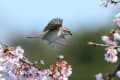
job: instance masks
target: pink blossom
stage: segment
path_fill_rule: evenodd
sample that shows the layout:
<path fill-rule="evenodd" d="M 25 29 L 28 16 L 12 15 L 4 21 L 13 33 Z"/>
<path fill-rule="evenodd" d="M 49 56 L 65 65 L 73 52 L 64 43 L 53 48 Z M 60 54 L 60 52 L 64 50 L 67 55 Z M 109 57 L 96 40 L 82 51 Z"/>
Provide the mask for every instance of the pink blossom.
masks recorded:
<path fill-rule="evenodd" d="M 118 70 L 116 74 L 120 79 L 120 70 L 119 71 Z"/>
<path fill-rule="evenodd" d="M 62 80 L 68 80 L 68 79 L 71 75 L 72 74 L 72 70 L 71 66 L 67 65 L 67 62 L 65 61 L 56 62 L 55 64 L 51 64 L 53 65 L 49 67 L 51 68 L 45 69 L 40 69 L 40 70 L 34 66 L 29 64 L 25 62 L 21 62 L 21 59 L 26 60 L 22 57 L 24 57 L 23 55 L 24 51 L 21 47 L 18 47 L 14 48 L 10 48 L 8 49 L 10 53 L 3 53 L 5 52 L 4 50 L 6 49 L 2 48 L 0 50 L 0 70 L 2 73 L 2 75 L 3 77 L 0 76 L 0 80 L 4 79 L 7 80 L 55 80 L 53 79 Z M 45 62 L 41 61 L 43 65 L 43 63 Z"/>
<path fill-rule="evenodd" d="M 117 53 L 116 49 L 109 48 L 106 54 L 105 55 L 105 60 L 109 62 L 113 63 L 117 62 L 118 58 L 116 55 L 117 55 Z"/>
<path fill-rule="evenodd" d="M 103 36 L 102 37 L 102 41 L 108 45 L 112 45 L 116 46 L 117 44 L 117 42 L 113 40 L 112 39 L 110 36 L 105 35 Z"/>
<path fill-rule="evenodd" d="M 118 30 L 116 30 L 114 34 L 114 40 L 120 40 L 120 31 Z"/>
<path fill-rule="evenodd" d="M 20 58 L 24 58 L 23 57 L 24 50 L 19 46 L 18 47 L 17 46 L 15 50 L 13 49 L 10 50 L 10 52 Z"/>
<path fill-rule="evenodd" d="M 114 17 L 116 18 L 112 21 L 115 23 L 119 26 L 120 26 L 120 13 L 119 13 Z"/>
<path fill-rule="evenodd" d="M 120 79 L 120 70 L 119 71 L 118 70 L 116 74 Z"/>
<path fill-rule="evenodd" d="M 103 74 L 101 73 L 100 73 L 96 75 L 96 80 L 105 80 L 103 78 Z"/>
<path fill-rule="evenodd" d="M 44 60 L 40 60 L 40 63 L 44 65 L 44 63 L 45 65 Z"/>
<path fill-rule="evenodd" d="M 58 56 L 57 59 L 63 59 L 65 57 L 61 55 L 62 56 Z"/>
<path fill-rule="evenodd" d="M 66 66 L 67 62 L 65 61 L 61 61 L 60 64 L 62 66 Z"/>

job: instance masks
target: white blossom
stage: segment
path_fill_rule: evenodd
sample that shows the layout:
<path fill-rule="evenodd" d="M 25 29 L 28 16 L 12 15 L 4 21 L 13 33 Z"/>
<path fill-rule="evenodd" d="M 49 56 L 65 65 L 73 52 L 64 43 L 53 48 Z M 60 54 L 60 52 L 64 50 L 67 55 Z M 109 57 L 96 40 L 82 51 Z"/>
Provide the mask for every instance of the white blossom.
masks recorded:
<path fill-rule="evenodd" d="M 116 74 L 120 79 L 120 70 L 119 71 L 118 70 Z"/>
<path fill-rule="evenodd" d="M 117 55 L 117 53 L 116 49 L 109 48 L 107 51 L 107 53 L 105 55 L 105 60 L 109 62 L 113 63 L 117 62 L 118 58 L 116 55 Z"/>
<path fill-rule="evenodd" d="M 114 40 L 120 40 L 120 31 L 118 30 L 117 29 L 113 35 L 114 36 Z"/>
<path fill-rule="evenodd" d="M 44 60 L 40 60 L 40 63 L 44 65 L 44 63 L 45 65 Z"/>
<path fill-rule="evenodd" d="M 114 17 L 116 18 L 112 21 L 115 23 L 119 26 L 120 26 L 120 13 L 119 13 Z"/>
<path fill-rule="evenodd" d="M 103 74 L 101 73 L 97 74 L 96 75 L 96 80 L 105 80 L 103 78 Z"/>
<path fill-rule="evenodd" d="M 56 58 L 58 59 L 63 59 L 65 57 L 61 55 Z"/>
<path fill-rule="evenodd" d="M 112 45 L 116 46 L 117 44 L 117 42 L 112 40 L 110 36 L 108 36 L 104 35 L 103 37 L 102 35 L 102 41 L 108 45 Z"/>

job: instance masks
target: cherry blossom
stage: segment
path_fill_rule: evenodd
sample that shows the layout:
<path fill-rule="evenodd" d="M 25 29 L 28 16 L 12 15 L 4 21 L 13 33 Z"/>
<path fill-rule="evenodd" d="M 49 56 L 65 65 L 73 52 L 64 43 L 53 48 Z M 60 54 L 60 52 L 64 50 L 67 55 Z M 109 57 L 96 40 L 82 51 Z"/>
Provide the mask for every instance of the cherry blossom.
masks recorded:
<path fill-rule="evenodd" d="M 96 80 L 105 80 L 103 78 L 103 74 L 101 73 L 100 73 L 96 75 Z"/>
<path fill-rule="evenodd" d="M 45 65 L 44 60 L 40 60 L 40 63 L 44 65 L 44 63 Z"/>
<path fill-rule="evenodd" d="M 119 13 L 114 17 L 116 18 L 112 21 L 115 23 L 119 26 L 120 26 L 120 13 Z"/>
<path fill-rule="evenodd" d="M 111 63 L 115 63 L 117 62 L 119 57 L 116 55 L 120 55 L 118 54 L 120 51 L 120 41 L 119 43 L 120 39 L 120 11 L 117 15 L 116 13 L 115 19 L 112 21 L 117 25 L 116 28 L 111 29 L 110 31 L 111 32 L 107 34 L 109 35 L 103 35 L 102 37 L 102 41 L 105 43 L 97 43 L 90 41 L 88 43 L 89 45 L 101 47 L 105 47 L 106 53 L 104 54 L 105 58 L 106 61 Z M 100 73 L 96 75 L 96 80 L 114 80 L 114 77 L 117 75 L 120 79 L 120 63 L 119 63 L 115 70 L 111 73 L 112 72 L 109 72 L 103 76 L 103 75 L 104 74 Z M 101 6 L 106 7 L 107 7 L 109 3 L 116 5 L 116 4 L 120 3 L 120 0 L 101 0 Z M 118 5 L 118 6 L 120 10 L 120 5 Z"/>
<path fill-rule="evenodd" d="M 58 59 L 63 59 L 65 57 L 61 55 L 56 58 Z"/>
<path fill-rule="evenodd" d="M 109 62 L 113 63 L 117 62 L 118 58 L 116 55 L 117 55 L 117 53 L 116 49 L 110 48 L 106 51 L 108 52 L 105 54 L 105 60 Z"/>
<path fill-rule="evenodd" d="M 113 40 L 112 39 L 110 36 L 105 35 L 103 36 L 102 37 L 102 41 L 107 44 L 109 45 L 113 45 L 116 46 L 117 44 L 117 42 Z"/>
<path fill-rule="evenodd" d="M 2 48 L 0 50 L 0 70 L 2 73 L 0 75 L 0 80 L 69 80 L 67 79 L 71 76 L 72 72 L 72 69 L 70 65 L 68 65 L 66 61 L 60 60 L 62 61 L 57 61 L 53 64 L 49 67 L 51 68 L 45 69 L 40 69 L 35 66 L 35 64 L 31 63 L 28 59 L 23 56 L 24 52 L 24 51 L 19 45 L 18 47 L 14 47 Z M 41 64 L 44 64 L 44 61 L 42 60 L 40 60 Z M 56 58 L 60 57 L 62 59 L 64 58 L 59 56 Z"/>
<path fill-rule="evenodd" d="M 120 31 L 118 30 L 117 29 L 113 35 L 114 36 L 114 40 L 120 40 Z"/>
<path fill-rule="evenodd" d="M 118 70 L 116 74 L 120 79 L 120 70 L 119 71 Z"/>

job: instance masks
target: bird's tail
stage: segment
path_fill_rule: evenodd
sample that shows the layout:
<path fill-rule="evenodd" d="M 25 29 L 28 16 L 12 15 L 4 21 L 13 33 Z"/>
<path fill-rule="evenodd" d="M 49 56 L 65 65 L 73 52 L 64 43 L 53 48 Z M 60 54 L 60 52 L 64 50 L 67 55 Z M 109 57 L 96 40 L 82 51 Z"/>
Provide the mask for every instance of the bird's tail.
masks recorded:
<path fill-rule="evenodd" d="M 45 36 L 48 31 L 44 31 L 46 32 L 42 32 L 41 34 L 37 35 L 28 36 L 27 38 L 41 38 L 41 40 L 44 36 L 44 34 Z"/>
<path fill-rule="evenodd" d="M 30 36 L 27 36 L 27 38 L 41 38 L 41 36 L 39 35 L 34 35 Z"/>

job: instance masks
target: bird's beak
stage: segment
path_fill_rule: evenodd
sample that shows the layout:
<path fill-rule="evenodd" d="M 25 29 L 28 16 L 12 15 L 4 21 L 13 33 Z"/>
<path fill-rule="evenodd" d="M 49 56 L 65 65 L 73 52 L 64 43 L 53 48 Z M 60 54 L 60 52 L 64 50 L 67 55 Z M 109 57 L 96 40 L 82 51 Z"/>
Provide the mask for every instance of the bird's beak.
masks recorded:
<path fill-rule="evenodd" d="M 72 34 L 72 32 L 68 32 L 70 33 L 71 36 Z"/>

